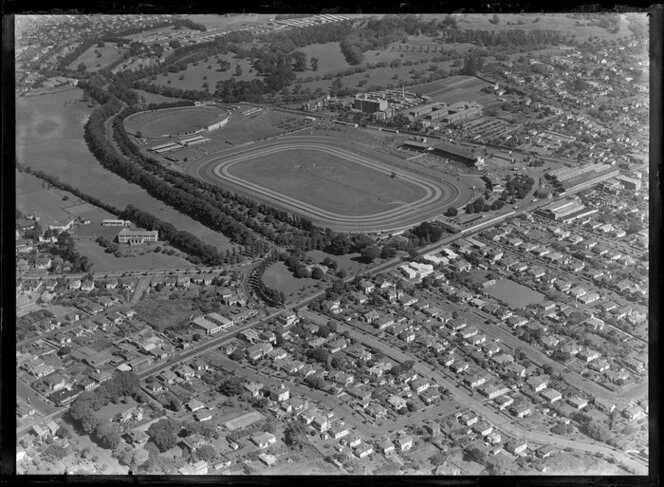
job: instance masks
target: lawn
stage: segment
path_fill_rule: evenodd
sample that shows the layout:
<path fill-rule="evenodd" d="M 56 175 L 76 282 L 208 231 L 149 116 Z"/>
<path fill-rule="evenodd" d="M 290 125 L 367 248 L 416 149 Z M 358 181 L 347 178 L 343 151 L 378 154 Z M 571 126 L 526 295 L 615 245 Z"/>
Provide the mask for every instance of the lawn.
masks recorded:
<path fill-rule="evenodd" d="M 283 262 L 276 262 L 267 269 L 263 275 L 263 282 L 268 287 L 279 290 L 284 292 L 287 298 L 286 302 L 292 302 L 300 292 L 320 282 L 310 278 L 303 278 L 299 279 L 294 277 Z"/>
<path fill-rule="evenodd" d="M 248 118 L 245 117 L 238 112 L 233 112 L 227 125 L 221 129 L 208 134 L 209 138 L 213 139 L 213 142 L 204 146 L 206 150 L 213 151 L 216 144 L 220 148 L 228 148 L 232 146 L 225 142 L 230 141 L 233 145 L 237 145 L 252 141 L 256 141 L 275 136 L 284 132 L 284 130 L 276 126 L 280 123 L 291 119 L 303 119 L 299 116 L 270 110 L 263 110 Z"/>
<path fill-rule="evenodd" d="M 183 231 L 187 231 L 223 251 L 231 246 L 227 238 L 162 203 L 137 185 L 128 182 L 110 171 L 104 169 L 89 151 L 83 139 L 83 128 L 92 108 L 81 101 L 82 91 L 76 87 L 63 92 L 35 97 L 21 97 L 16 99 L 16 161 L 27 163 L 33 168 L 57 176 L 60 180 L 121 209 L 130 204 L 150 213 Z"/>
<path fill-rule="evenodd" d="M 133 307 L 139 317 L 160 331 L 177 325 L 188 320 L 191 315 L 193 308 L 190 300 L 186 299 L 177 299 L 173 300 L 165 299 L 143 299 Z"/>
<path fill-rule="evenodd" d="M 158 137 L 166 135 L 188 134 L 203 128 L 224 117 L 227 112 L 215 107 L 178 107 L 138 113 L 131 116 L 124 120 L 125 126 L 128 132 L 133 133 L 140 131 L 143 136 L 150 137 Z"/>
<path fill-rule="evenodd" d="M 103 68 L 120 59 L 121 59 L 128 50 L 126 47 L 117 48 L 116 43 L 106 42 L 104 47 L 98 47 L 96 44 L 90 47 L 68 66 L 69 69 L 77 69 L 79 64 L 83 63 L 89 71 L 96 71 Z M 97 56 L 97 51 L 101 55 Z"/>
<path fill-rule="evenodd" d="M 188 261 L 181 256 L 175 255 L 171 256 L 163 253 L 148 252 L 143 255 L 130 256 L 124 257 L 116 257 L 111 253 L 106 253 L 104 248 L 99 245 L 96 241 L 84 238 L 76 239 L 76 247 L 80 254 L 88 257 L 93 264 L 93 271 L 98 272 L 103 272 L 127 270 L 140 270 L 168 268 L 184 268 L 193 267 L 193 264 Z"/>
<path fill-rule="evenodd" d="M 26 215 L 33 214 L 40 217 L 40 224 L 42 228 L 46 228 L 57 221 L 65 219 L 71 216 L 63 208 L 71 204 L 71 199 L 68 201 L 63 201 L 63 197 L 70 194 L 63 191 L 45 188 L 46 183 L 34 176 L 26 173 L 16 172 L 16 208 Z"/>
<path fill-rule="evenodd" d="M 204 90 L 204 83 L 208 84 L 210 91 L 214 91 L 217 82 L 233 78 L 237 81 L 249 81 L 256 78 L 256 74 L 253 70 L 249 60 L 245 59 L 237 59 L 234 54 L 230 53 L 224 54 L 219 53 L 204 60 L 193 63 L 188 65 L 186 70 L 178 73 L 169 73 L 165 75 L 158 75 L 155 80 L 147 79 L 151 82 L 163 86 L 169 86 L 185 90 Z M 230 62 L 230 66 L 228 70 L 224 71 L 217 71 L 219 65 L 216 60 L 218 58 Z M 236 67 L 239 63 L 243 73 L 239 76 L 235 76 Z"/>
<path fill-rule="evenodd" d="M 328 211 L 352 215 L 362 215 L 378 213 L 421 198 L 425 195 L 421 187 L 401 179 L 391 179 L 389 175 L 338 156 L 319 150 L 293 148 L 255 158 L 228 167 L 231 175 L 318 207 Z"/>
<path fill-rule="evenodd" d="M 324 75 L 328 73 L 335 73 L 341 70 L 346 69 L 351 66 L 346 61 L 342 53 L 338 42 L 329 42 L 322 44 L 314 44 L 298 49 L 300 51 L 306 54 L 307 60 L 307 70 L 303 72 L 297 73 L 299 78 L 313 75 Z M 310 70 L 311 65 L 309 60 L 313 57 L 318 59 L 318 70 L 314 72 Z"/>
<path fill-rule="evenodd" d="M 567 34 L 575 36 L 578 40 L 584 40 L 591 36 L 596 36 L 603 40 L 615 40 L 624 36 L 632 37 L 632 34 L 627 27 L 629 23 L 629 16 L 622 14 L 623 20 L 619 23 L 620 29 L 617 34 L 611 34 L 605 29 L 598 26 L 587 26 L 589 19 L 570 19 L 567 14 L 539 14 L 530 13 L 526 14 L 507 14 L 499 15 L 499 24 L 492 24 L 488 21 L 493 17 L 488 14 L 463 14 L 459 15 L 458 28 L 464 30 L 493 30 L 497 32 L 506 30 L 521 29 L 525 31 L 536 30 L 557 30 Z M 578 20 L 583 26 L 575 25 Z M 537 22 L 532 22 L 537 18 L 541 19 Z M 514 24 L 508 26 L 508 21 Z M 520 20 L 523 24 L 517 25 Z"/>
<path fill-rule="evenodd" d="M 137 93 L 143 100 L 146 105 L 153 103 L 171 103 L 181 101 L 181 99 L 177 98 L 168 97 L 161 95 L 137 89 L 132 90 Z"/>
<path fill-rule="evenodd" d="M 541 302 L 544 297 L 544 295 L 509 279 L 505 279 L 497 282 L 498 283 L 486 289 L 486 293 L 495 298 L 501 301 L 512 308 L 523 308 L 531 304 L 535 304 Z"/>

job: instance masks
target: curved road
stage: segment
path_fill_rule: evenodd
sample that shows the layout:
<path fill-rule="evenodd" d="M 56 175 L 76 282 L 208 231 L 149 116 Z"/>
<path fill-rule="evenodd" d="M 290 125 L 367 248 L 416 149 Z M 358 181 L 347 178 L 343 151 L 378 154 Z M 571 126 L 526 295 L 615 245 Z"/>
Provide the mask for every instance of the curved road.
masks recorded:
<path fill-rule="evenodd" d="M 389 232 L 401 230 L 439 215 L 448 206 L 461 206 L 472 197 L 472 192 L 464 183 L 438 180 L 401 168 L 383 154 L 365 154 L 357 150 L 337 146 L 338 142 L 333 138 L 322 136 L 290 136 L 277 139 L 219 151 L 202 160 L 191 164 L 187 169 L 190 174 L 213 183 L 231 187 L 260 200 L 303 215 L 315 222 L 338 231 Z M 391 209 L 376 213 L 364 215 L 349 215 L 323 209 L 315 205 L 246 180 L 233 175 L 231 170 L 234 165 L 251 160 L 256 157 L 263 157 L 294 149 L 316 150 L 372 169 L 387 176 L 394 172 L 402 180 L 418 186 L 423 190 L 424 196 Z"/>

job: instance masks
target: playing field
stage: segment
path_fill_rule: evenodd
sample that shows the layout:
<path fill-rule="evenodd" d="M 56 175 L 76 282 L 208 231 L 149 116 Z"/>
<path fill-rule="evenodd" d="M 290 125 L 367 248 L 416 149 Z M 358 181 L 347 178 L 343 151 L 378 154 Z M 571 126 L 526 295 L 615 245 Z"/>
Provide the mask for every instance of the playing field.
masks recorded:
<path fill-rule="evenodd" d="M 493 286 L 487 288 L 486 293 L 513 308 L 523 308 L 531 304 L 535 304 L 541 302 L 544 297 L 542 294 L 511 280 L 507 279 L 499 282 Z"/>
<path fill-rule="evenodd" d="M 437 216 L 450 205 L 459 206 L 472 197 L 472 192 L 464 183 L 435 178 L 405 169 L 388 155 L 377 151 L 363 152 L 357 148 L 344 147 L 344 141 L 333 137 L 299 135 L 284 137 L 247 146 L 210 152 L 204 159 L 190 163 L 186 170 L 191 174 L 211 182 L 239 190 L 251 197 L 300 214 L 320 225 L 340 231 L 396 231 Z"/>
<path fill-rule="evenodd" d="M 249 159 L 244 158 L 228 168 L 229 174 L 238 178 L 255 182 L 265 188 L 288 195 L 308 204 L 315 205 L 328 211 L 336 211 L 351 215 L 358 215 L 381 212 L 423 198 L 426 193 L 424 188 L 408 181 L 391 178 L 389 174 L 354 162 L 341 153 L 336 153 L 324 147 L 318 148 L 292 148 L 284 147 L 277 151 L 268 151 L 258 152 Z"/>
<path fill-rule="evenodd" d="M 124 122 L 127 131 L 133 134 L 139 130 L 144 137 L 159 137 L 165 135 L 187 134 L 206 127 L 214 122 L 222 119 L 226 116 L 227 112 L 215 107 L 180 107 L 141 112 L 137 113 L 126 118 Z"/>

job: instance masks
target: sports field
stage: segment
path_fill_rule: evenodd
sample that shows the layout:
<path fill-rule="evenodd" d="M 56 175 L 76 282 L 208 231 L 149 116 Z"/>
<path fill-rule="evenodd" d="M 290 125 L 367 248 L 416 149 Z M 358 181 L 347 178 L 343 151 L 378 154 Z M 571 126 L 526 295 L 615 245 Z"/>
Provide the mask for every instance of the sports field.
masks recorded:
<path fill-rule="evenodd" d="M 328 211 L 338 211 L 350 215 L 361 215 L 372 212 L 376 213 L 418 200 L 425 196 L 425 188 L 408 181 L 391 178 L 389 174 L 378 171 L 370 166 L 354 163 L 344 152 L 330 150 L 323 146 L 313 146 L 305 148 L 292 148 L 267 149 L 250 154 L 251 158 L 243 157 L 235 164 L 231 163 L 228 167 L 228 174 L 236 178 L 253 181 L 265 188 L 291 196 L 311 205 L 315 205 Z"/>
<path fill-rule="evenodd" d="M 186 134 L 194 132 L 226 117 L 228 112 L 215 107 L 179 107 L 141 112 L 131 115 L 125 119 L 125 126 L 128 132 L 134 134 L 139 130 L 144 137 L 158 137 L 166 135 Z"/>
<path fill-rule="evenodd" d="M 189 165 L 186 169 L 190 173 L 211 182 L 242 191 L 249 196 L 302 215 L 323 226 L 340 231 L 396 231 L 437 216 L 449 206 L 459 206 L 472 197 L 472 191 L 459 181 L 435 180 L 430 176 L 410 171 L 396 165 L 389 155 L 381 153 L 366 153 L 343 146 L 343 141 L 333 137 L 315 136 L 288 136 L 272 141 L 266 141 L 248 146 L 212 152 L 205 158 Z"/>

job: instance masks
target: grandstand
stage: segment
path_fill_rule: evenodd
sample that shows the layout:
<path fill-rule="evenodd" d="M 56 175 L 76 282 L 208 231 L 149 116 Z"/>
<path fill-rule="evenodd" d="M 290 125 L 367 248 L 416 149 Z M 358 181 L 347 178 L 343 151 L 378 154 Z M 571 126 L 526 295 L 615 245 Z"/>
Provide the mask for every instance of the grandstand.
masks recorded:
<path fill-rule="evenodd" d="M 149 150 L 155 153 L 159 154 L 170 151 L 172 150 L 182 148 L 180 147 L 182 146 L 175 142 L 171 142 L 167 143 L 155 146 L 149 148 Z"/>
<path fill-rule="evenodd" d="M 201 143 L 210 142 L 210 139 L 203 137 L 199 135 L 196 135 L 196 136 L 185 139 L 180 140 L 179 142 L 182 146 L 187 147 Z"/>

